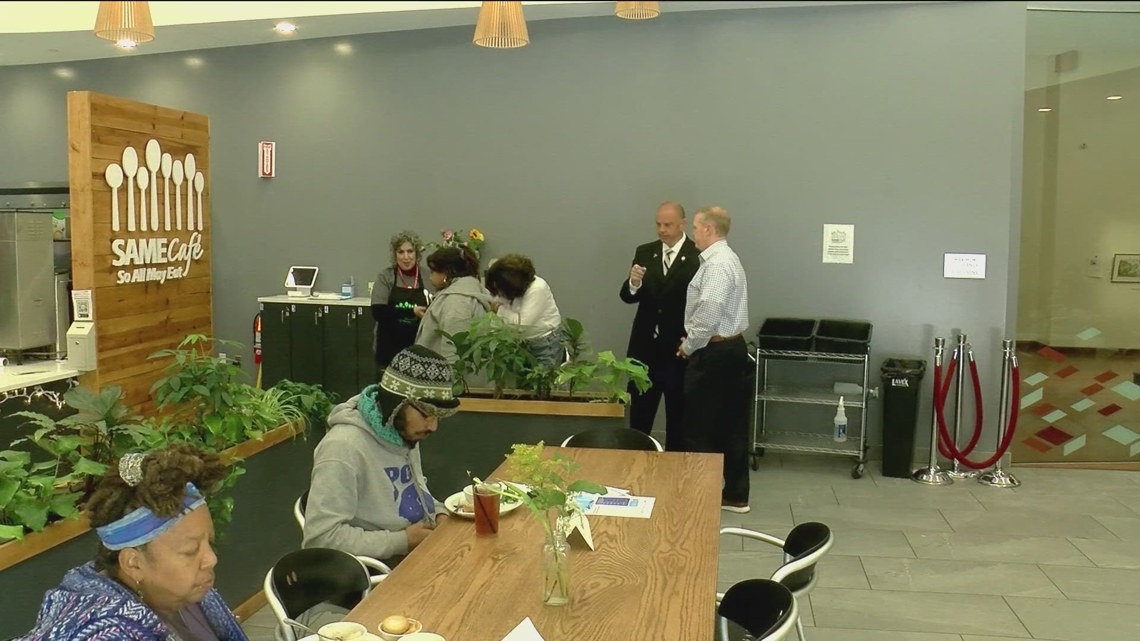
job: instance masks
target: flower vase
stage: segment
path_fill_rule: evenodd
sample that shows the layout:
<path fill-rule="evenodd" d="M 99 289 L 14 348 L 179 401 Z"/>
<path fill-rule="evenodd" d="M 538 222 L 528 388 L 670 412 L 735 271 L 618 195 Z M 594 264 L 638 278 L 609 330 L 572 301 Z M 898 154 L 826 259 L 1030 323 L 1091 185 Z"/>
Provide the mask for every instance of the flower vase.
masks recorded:
<path fill-rule="evenodd" d="M 543 596 L 545 605 L 560 606 L 569 604 L 570 600 L 569 569 L 569 547 L 564 529 L 556 526 L 546 537 L 543 548 Z"/>

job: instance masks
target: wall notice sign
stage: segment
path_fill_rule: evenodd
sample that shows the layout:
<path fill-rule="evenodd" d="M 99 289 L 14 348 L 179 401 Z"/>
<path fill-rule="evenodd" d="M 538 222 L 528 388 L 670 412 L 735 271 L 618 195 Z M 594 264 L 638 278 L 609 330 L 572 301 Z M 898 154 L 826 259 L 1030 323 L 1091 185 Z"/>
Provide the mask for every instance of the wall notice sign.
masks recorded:
<path fill-rule="evenodd" d="M 824 224 L 822 263 L 853 264 L 854 229 L 854 224 Z"/>
<path fill-rule="evenodd" d="M 986 268 L 986 254 L 978 254 L 945 253 L 944 258 L 944 278 L 975 279 L 984 279 Z"/>
<path fill-rule="evenodd" d="M 275 176 L 275 142 L 269 141 L 261 141 L 259 144 L 259 178 L 271 178 Z"/>

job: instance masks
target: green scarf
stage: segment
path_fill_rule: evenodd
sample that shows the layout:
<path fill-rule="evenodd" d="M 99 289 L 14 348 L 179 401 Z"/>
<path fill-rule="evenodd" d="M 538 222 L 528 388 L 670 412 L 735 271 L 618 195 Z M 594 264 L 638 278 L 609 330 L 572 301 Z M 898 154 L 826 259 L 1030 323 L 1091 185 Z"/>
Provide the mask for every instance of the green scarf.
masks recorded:
<path fill-rule="evenodd" d="M 358 400 L 358 410 L 376 435 L 380 439 L 402 447 L 408 447 L 407 443 L 395 428 L 385 424 L 377 398 L 379 387 L 375 384 L 367 387 L 363 390 Z"/>

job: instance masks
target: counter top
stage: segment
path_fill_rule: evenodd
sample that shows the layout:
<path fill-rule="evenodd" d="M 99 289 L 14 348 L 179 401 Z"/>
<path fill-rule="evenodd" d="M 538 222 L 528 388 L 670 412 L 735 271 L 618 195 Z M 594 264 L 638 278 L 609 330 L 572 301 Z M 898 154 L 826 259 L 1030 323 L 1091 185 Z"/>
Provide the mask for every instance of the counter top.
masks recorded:
<path fill-rule="evenodd" d="M 283 294 L 279 295 L 265 296 L 257 299 L 259 303 L 309 304 L 325 305 L 358 306 L 371 307 L 371 299 L 366 297 L 343 298 L 297 297 L 293 297 Z"/>
<path fill-rule="evenodd" d="M 0 392 L 5 392 L 71 378 L 79 377 L 79 371 L 73 368 L 67 363 L 59 363 L 52 361 L 41 361 L 22 365 L 6 365 L 0 375 Z"/>

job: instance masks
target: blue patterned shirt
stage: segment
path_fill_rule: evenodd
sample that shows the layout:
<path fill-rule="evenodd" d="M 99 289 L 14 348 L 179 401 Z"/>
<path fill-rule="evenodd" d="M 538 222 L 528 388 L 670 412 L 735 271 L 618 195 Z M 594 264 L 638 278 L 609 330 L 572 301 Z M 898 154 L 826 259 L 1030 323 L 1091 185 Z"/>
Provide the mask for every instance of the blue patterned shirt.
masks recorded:
<path fill-rule="evenodd" d="M 686 337 L 682 343 L 681 349 L 687 357 L 706 346 L 713 336 L 730 337 L 747 331 L 748 323 L 747 279 L 739 258 L 725 240 L 721 238 L 700 253 L 701 264 L 688 286 L 685 311 L 685 325 Z"/>

